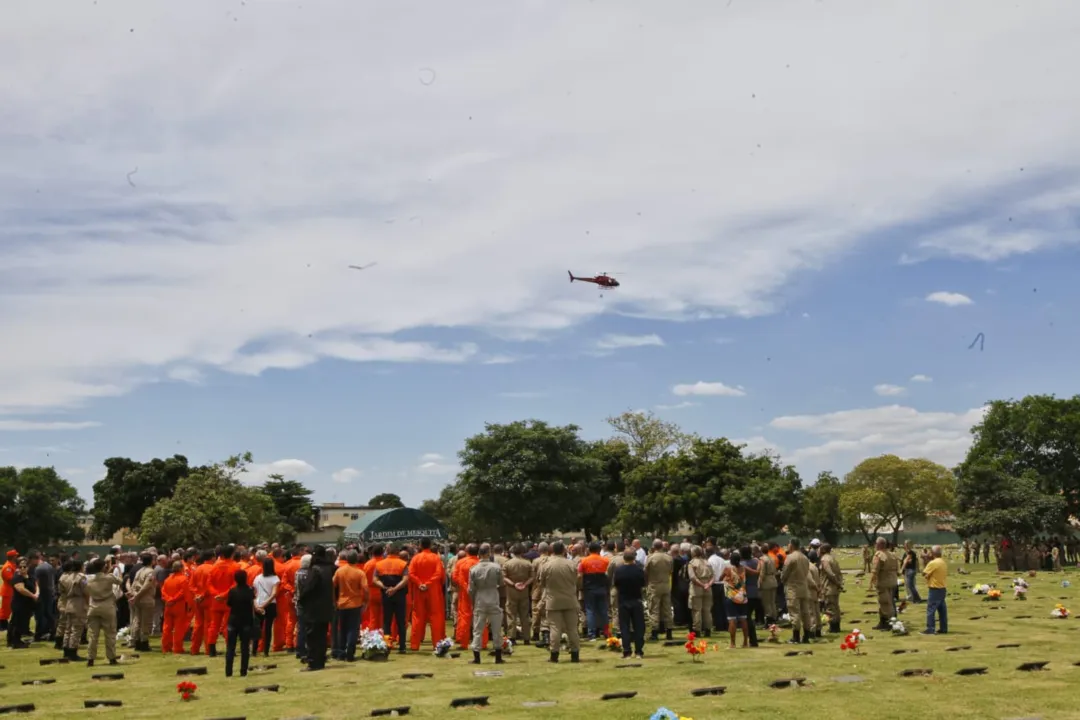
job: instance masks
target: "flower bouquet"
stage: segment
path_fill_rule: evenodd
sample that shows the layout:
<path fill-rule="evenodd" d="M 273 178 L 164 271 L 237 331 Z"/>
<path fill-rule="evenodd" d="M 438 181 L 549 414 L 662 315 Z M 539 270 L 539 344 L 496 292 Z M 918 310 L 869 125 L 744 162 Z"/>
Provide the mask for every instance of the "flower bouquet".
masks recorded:
<path fill-rule="evenodd" d="M 904 623 L 897 618 L 892 618 L 890 621 L 890 627 L 893 635 L 900 636 L 904 636 L 909 634 Z"/>
<path fill-rule="evenodd" d="M 364 630 L 360 632 L 359 643 L 362 658 L 366 660 L 379 661 L 388 660 L 389 648 L 386 638 L 380 630 Z"/>
<path fill-rule="evenodd" d="M 197 690 L 197 686 L 194 682 L 188 681 L 177 683 L 177 690 L 180 694 L 183 701 L 189 701 L 193 699 Z"/>
<path fill-rule="evenodd" d="M 1059 619 L 1067 619 L 1070 615 L 1070 611 L 1061 604 L 1059 602 L 1051 613 L 1051 617 Z"/>
<path fill-rule="evenodd" d="M 772 643 L 780 643 L 779 632 L 779 627 L 775 624 L 771 624 L 766 628 L 769 633 L 769 638 L 768 636 L 767 642 Z"/>
<path fill-rule="evenodd" d="M 855 628 L 845 638 L 839 647 L 843 651 L 851 650 L 855 656 L 862 655 L 861 644 L 866 640 L 865 636 L 859 629 Z"/>
<path fill-rule="evenodd" d="M 614 651 L 622 651 L 622 644 L 621 639 L 617 637 L 611 636 L 606 639 L 605 646 L 607 650 Z"/>
<path fill-rule="evenodd" d="M 1026 600 L 1026 594 L 1029 588 L 1028 583 L 1020 578 L 1013 579 L 1013 586 L 1014 598 L 1018 600 Z"/>
<path fill-rule="evenodd" d="M 792 624 L 792 619 L 790 613 L 783 613 L 780 617 L 778 623 L 782 627 L 790 627 Z"/>
<path fill-rule="evenodd" d="M 502 639 L 502 643 L 501 648 L 504 655 L 509 656 L 513 654 L 514 648 L 514 643 L 508 636 L 504 635 Z"/>
<path fill-rule="evenodd" d="M 1064 588 L 1068 588 L 1072 585 L 1071 584 L 1069 580 L 1062 580 L 1061 583 L 1061 587 Z"/>
<path fill-rule="evenodd" d="M 1001 591 L 995 588 L 991 588 L 986 594 L 986 597 L 984 598 L 984 602 L 996 602 L 1000 600 L 1002 595 Z"/>
<path fill-rule="evenodd" d="M 990 585 L 986 584 L 977 584 L 972 587 L 972 593 L 976 595 L 986 595 L 992 589 Z"/>
<path fill-rule="evenodd" d="M 126 626 L 119 630 L 116 635 L 116 644 L 125 647 L 131 647 L 130 627 Z"/>
<path fill-rule="evenodd" d="M 682 716 L 664 707 L 660 707 L 648 720 L 694 720 L 686 716 Z"/>
<path fill-rule="evenodd" d="M 687 636 L 687 641 L 684 646 L 692 658 L 694 662 L 697 662 L 699 656 L 704 655 L 708 649 L 708 644 L 705 640 L 698 641 L 694 632 L 689 632 Z"/>
<path fill-rule="evenodd" d="M 448 656 L 453 646 L 454 640 L 451 638 L 445 638 L 439 641 L 435 646 L 434 656 L 437 658 L 444 658 Z"/>

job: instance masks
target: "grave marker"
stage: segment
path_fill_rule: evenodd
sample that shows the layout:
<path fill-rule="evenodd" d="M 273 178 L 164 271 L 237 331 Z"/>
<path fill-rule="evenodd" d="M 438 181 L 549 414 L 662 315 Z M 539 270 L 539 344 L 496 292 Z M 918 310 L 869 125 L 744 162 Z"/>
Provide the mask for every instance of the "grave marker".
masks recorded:
<path fill-rule="evenodd" d="M 405 673 L 400 676 L 404 679 L 416 679 L 431 678 L 435 677 L 433 673 Z"/>
<path fill-rule="evenodd" d="M 123 703 L 119 700 L 84 700 L 84 708 L 91 709 L 89 708 L 108 707 L 122 707 Z"/>
<path fill-rule="evenodd" d="M 54 679 L 39 679 L 37 680 L 31 680 L 21 681 L 23 686 L 32 686 L 42 685 L 53 684 L 57 681 Z"/>
<path fill-rule="evenodd" d="M 896 655 L 913 653 L 917 653 L 920 651 L 917 649 L 894 649 L 890 654 Z"/>
<path fill-rule="evenodd" d="M 716 696 L 723 695 L 726 691 L 726 686 L 715 686 L 711 687 L 691 689 L 691 695 L 695 697 L 710 696 L 708 695 Z"/>
<path fill-rule="evenodd" d="M 557 705 L 557 701 L 527 701 L 522 703 L 522 706 L 528 708 L 553 707 Z"/>
<path fill-rule="evenodd" d="M 984 667 L 979 667 L 963 668 L 955 672 L 958 675 L 964 676 L 977 675 L 983 675 L 987 673 L 988 667 L 982 666 Z"/>
<path fill-rule="evenodd" d="M 501 677 L 505 674 L 501 671 L 474 671 L 474 676 L 479 677 Z"/>
<path fill-rule="evenodd" d="M 832 678 L 835 682 L 846 683 L 857 683 L 864 682 L 865 679 L 863 677 L 856 675 L 846 675 Z"/>
<path fill-rule="evenodd" d="M 190 667 L 188 668 L 181 668 L 176 671 L 176 676 L 207 675 L 207 667 Z"/>
<path fill-rule="evenodd" d="M 1049 661 L 1036 661 L 1034 662 L 1026 662 L 1018 666 L 1017 670 L 1028 672 L 1046 670 L 1045 666 L 1049 664 Z"/>
<path fill-rule="evenodd" d="M 782 689 L 790 687 L 802 687 L 806 681 L 806 677 L 797 677 L 793 678 L 783 678 L 772 681 L 769 686 L 775 689 Z"/>
<path fill-rule="evenodd" d="M 411 706 L 399 706 L 399 707 L 375 709 L 372 710 L 370 716 L 374 717 L 385 716 L 403 716 L 409 714 Z"/>
<path fill-rule="evenodd" d="M 39 660 L 39 666 L 46 666 L 56 664 L 69 664 L 70 660 L 66 658 L 44 658 Z"/>
<path fill-rule="evenodd" d="M 474 706 L 488 706 L 489 696 L 479 696 L 475 697 L 457 698 L 451 700 L 450 707 L 455 708 Z"/>
<path fill-rule="evenodd" d="M 26 703 L 22 704 L 0 706 L 0 714 L 4 714 L 25 713 L 34 712 L 36 708 L 34 704 L 30 703 Z"/>
<path fill-rule="evenodd" d="M 925 668 L 917 668 L 915 669 L 908 669 L 901 671 L 900 676 L 905 677 L 929 677 L 933 675 L 933 670 Z"/>
<path fill-rule="evenodd" d="M 809 656 L 813 656 L 813 651 L 809 650 L 804 650 L 798 651 L 792 650 L 794 651 L 788 651 L 784 653 L 784 657 L 791 657 L 804 655 Z"/>
<path fill-rule="evenodd" d="M 120 680 L 124 679 L 124 673 L 103 673 L 101 674 L 95 674 L 91 676 L 91 679 L 100 681 L 103 680 Z"/>
<path fill-rule="evenodd" d="M 997 649 L 1014 648 L 1018 648 L 1022 645 L 1013 643 L 1008 643 L 1004 644 L 1000 644 L 996 646 Z"/>
<path fill-rule="evenodd" d="M 626 663 L 622 664 L 617 664 L 615 667 L 618 669 L 633 668 L 638 668 L 643 666 L 642 663 Z"/>
<path fill-rule="evenodd" d="M 637 691 L 629 691 L 627 692 L 618 692 L 605 694 L 599 699 L 606 701 L 606 700 L 621 699 L 630 699 L 634 697 L 638 694 Z"/>
<path fill-rule="evenodd" d="M 946 648 L 946 652 L 955 652 L 972 649 L 972 646 L 968 645 L 961 646 L 957 646 Z"/>
<path fill-rule="evenodd" d="M 275 684 L 271 685 L 249 687 L 244 690 L 245 694 L 252 694 L 262 692 L 278 692 L 280 688 L 280 685 Z"/>

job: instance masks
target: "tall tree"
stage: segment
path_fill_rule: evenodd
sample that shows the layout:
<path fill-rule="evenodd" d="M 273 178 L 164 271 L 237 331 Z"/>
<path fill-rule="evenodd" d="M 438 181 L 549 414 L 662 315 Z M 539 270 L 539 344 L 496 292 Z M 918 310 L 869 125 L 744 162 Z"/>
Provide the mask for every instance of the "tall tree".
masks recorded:
<path fill-rule="evenodd" d="M 817 535 L 830 544 L 835 545 L 845 529 L 840 507 L 841 489 L 841 482 L 832 472 L 824 471 L 818 474 L 815 484 L 804 489 L 803 494 L 803 506 L 801 527 L 805 534 Z"/>
<path fill-rule="evenodd" d="M 576 513 L 567 521 L 570 526 L 582 529 L 590 539 L 600 538 L 615 519 L 625 494 L 626 476 L 638 463 L 626 442 L 620 439 L 611 439 L 604 441 L 598 441 L 590 444 L 589 453 L 597 461 L 598 471 L 588 487 L 588 495 L 582 498 L 576 509 Z"/>
<path fill-rule="evenodd" d="M 658 458 L 665 453 L 688 445 L 693 437 L 682 431 L 677 424 L 664 421 L 657 417 L 652 412 L 628 411 L 616 416 L 608 417 L 606 421 L 628 446 L 631 452 L 639 461 L 649 462 Z"/>
<path fill-rule="evenodd" d="M 217 465 L 195 469 L 178 483 L 172 496 L 158 501 L 144 513 L 140 523 L 140 538 L 145 543 L 168 547 L 195 546 L 204 548 L 226 543 L 277 541 L 288 537 L 293 529 L 283 522 L 270 497 L 259 488 L 245 486 L 240 479 L 250 461 L 250 454 L 232 457 Z"/>
<path fill-rule="evenodd" d="M 84 502 L 78 495 L 77 490 L 51 467 L 35 467 L 18 470 L 12 467 L 0 467 L 0 545 L 17 549 L 23 553 L 34 547 L 41 548 L 54 543 L 81 541 L 85 535 L 78 522 L 86 512 Z"/>
<path fill-rule="evenodd" d="M 93 514 L 94 520 L 90 533 L 94 538 L 108 538 L 121 529 L 127 528 L 137 533 L 140 521 L 144 512 L 158 501 L 171 496 L 178 482 L 191 472 L 187 458 L 180 454 L 167 459 L 156 458 L 144 463 L 125 458 L 116 457 L 107 459 L 104 463 L 107 471 L 105 477 L 93 485 L 94 501 Z"/>
<path fill-rule="evenodd" d="M 947 468 L 926 459 L 902 459 L 893 454 L 864 460 L 845 476 L 841 491 L 840 506 L 844 517 L 852 518 L 857 515 L 869 542 L 872 538 L 869 529 L 875 533 L 882 528 L 889 528 L 896 540 L 903 522 L 923 520 L 932 512 L 952 509 L 954 502 L 954 476 Z"/>
<path fill-rule="evenodd" d="M 495 536 L 491 528 L 480 525 L 471 511 L 471 507 L 467 497 L 463 494 L 460 484 L 456 481 L 443 487 L 437 498 L 423 501 L 418 508 L 441 522 L 450 537 L 456 540 L 470 540 Z"/>
<path fill-rule="evenodd" d="M 1038 482 L 1041 492 L 1048 494 L 1060 493 L 1064 497 L 1069 515 L 1080 515 L 1080 395 L 1069 398 L 1057 398 L 1051 395 L 1032 395 L 1019 400 L 1002 400 L 991 402 L 982 422 L 973 428 L 973 443 L 960 469 L 963 474 L 978 466 L 992 466 L 1009 476 L 1020 477 L 1031 471 Z"/>
<path fill-rule="evenodd" d="M 956 486 L 958 513 L 954 528 L 963 537 L 990 536 L 995 538 L 1004 537 L 1016 541 L 1027 542 L 1040 535 L 1059 531 L 1065 524 L 1067 504 L 1065 497 L 1057 493 L 1049 494 L 1041 489 L 1037 478 L 1032 471 L 1018 477 L 1007 474 L 999 467 L 979 465 L 958 471 Z"/>
<path fill-rule="evenodd" d="M 270 474 L 268 480 L 262 487 L 262 492 L 270 498 L 278 514 L 286 525 L 290 526 L 295 533 L 310 532 L 314 527 L 315 510 L 310 500 L 312 491 L 298 481 L 285 479 L 281 474 Z"/>
<path fill-rule="evenodd" d="M 369 508 L 382 509 L 403 508 L 405 506 L 401 499 L 397 494 L 391 493 L 380 493 L 370 499 L 367 504 Z"/>
<path fill-rule="evenodd" d="M 574 515 L 580 503 L 592 495 L 591 483 L 600 473 L 600 462 L 590 453 L 589 445 L 578 436 L 578 426 L 552 426 L 536 419 L 500 425 L 487 423 L 484 432 L 467 439 L 460 453 L 459 491 L 470 500 L 470 513 L 479 525 L 491 528 L 494 535 L 505 539 L 533 537 L 551 531 Z"/>
<path fill-rule="evenodd" d="M 642 462 L 633 467 L 625 476 L 625 486 L 614 525 L 624 535 L 644 534 L 661 537 L 678 528 L 683 518 L 684 503 L 682 496 L 682 469 L 679 459 L 674 455 L 668 453 L 650 462 Z"/>

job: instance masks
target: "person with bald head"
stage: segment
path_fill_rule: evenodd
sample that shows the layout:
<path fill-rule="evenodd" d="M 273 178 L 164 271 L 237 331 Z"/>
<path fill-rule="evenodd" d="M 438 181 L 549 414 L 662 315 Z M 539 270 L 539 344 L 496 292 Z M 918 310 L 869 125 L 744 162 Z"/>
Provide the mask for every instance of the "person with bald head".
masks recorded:
<path fill-rule="evenodd" d="M 878 538 L 875 544 L 876 549 L 872 562 L 870 581 L 870 590 L 876 591 L 879 609 L 879 624 L 873 629 L 886 630 L 891 629 L 891 619 L 896 616 L 894 598 L 898 585 L 899 563 L 895 556 L 887 550 L 888 544 L 885 538 Z"/>
<path fill-rule="evenodd" d="M 580 639 L 578 630 L 577 613 L 579 608 L 578 597 L 578 576 L 572 562 L 565 557 L 565 548 L 563 543 L 557 541 L 552 546 L 550 559 L 541 567 L 540 582 L 546 590 L 545 599 L 547 614 L 553 630 L 549 647 L 550 655 L 549 662 L 555 663 L 559 661 L 561 635 L 567 636 L 572 662 L 579 663 Z"/>

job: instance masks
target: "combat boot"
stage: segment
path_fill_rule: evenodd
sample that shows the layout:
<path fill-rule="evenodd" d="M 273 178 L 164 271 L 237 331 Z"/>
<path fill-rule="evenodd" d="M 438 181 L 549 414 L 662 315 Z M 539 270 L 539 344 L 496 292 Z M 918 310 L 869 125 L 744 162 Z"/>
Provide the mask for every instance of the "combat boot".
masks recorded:
<path fill-rule="evenodd" d="M 649 640 L 655 642 L 659 640 L 659 632 L 657 629 L 653 629 L 650 633 Z"/>
<path fill-rule="evenodd" d="M 473 651 L 473 659 L 470 664 L 481 664 L 481 653 L 478 651 Z"/>
<path fill-rule="evenodd" d="M 503 658 L 503 650 L 499 649 L 495 651 L 495 664 L 503 664 L 506 662 Z"/>
<path fill-rule="evenodd" d="M 75 662 L 80 662 L 85 660 L 87 658 L 79 657 L 77 648 L 72 648 L 67 651 L 70 653 L 68 660 Z"/>
<path fill-rule="evenodd" d="M 820 639 L 822 638 L 822 630 L 820 624 L 815 628 L 815 638 Z"/>
<path fill-rule="evenodd" d="M 842 633 L 840 620 L 831 620 L 830 623 L 829 632 L 836 634 Z"/>
<path fill-rule="evenodd" d="M 548 662 L 553 663 L 559 663 L 559 652 L 555 651 L 556 652 L 550 652 L 550 654 Z"/>
<path fill-rule="evenodd" d="M 62 637 L 57 637 L 54 642 L 54 649 L 59 650 L 64 650 L 63 639 Z"/>
<path fill-rule="evenodd" d="M 580 663 L 580 653 L 577 651 L 571 651 L 570 653 L 571 659 L 571 663 Z"/>
<path fill-rule="evenodd" d="M 673 640 L 673 630 L 671 629 L 666 629 L 665 639 L 671 641 L 669 640 Z"/>
<path fill-rule="evenodd" d="M 788 641 L 788 644 L 800 644 L 800 630 L 794 630 L 792 639 Z"/>
<path fill-rule="evenodd" d="M 217 653 L 216 644 L 207 646 L 207 655 L 210 657 L 216 657 Z"/>

